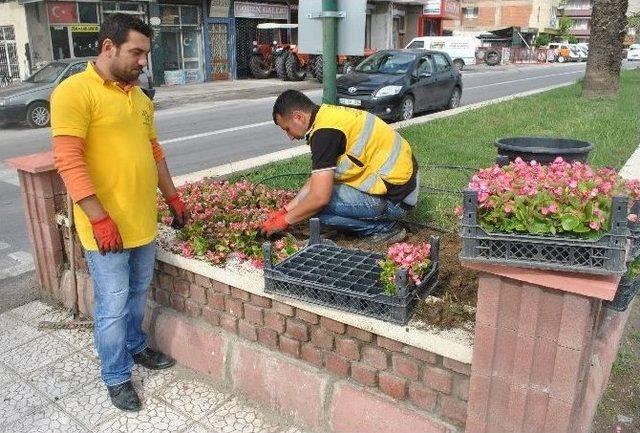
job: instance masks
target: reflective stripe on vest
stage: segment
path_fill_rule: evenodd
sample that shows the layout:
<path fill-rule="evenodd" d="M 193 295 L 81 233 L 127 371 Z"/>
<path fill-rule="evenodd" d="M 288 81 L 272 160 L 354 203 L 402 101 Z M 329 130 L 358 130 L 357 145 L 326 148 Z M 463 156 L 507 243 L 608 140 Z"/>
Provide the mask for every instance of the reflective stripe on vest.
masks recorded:
<path fill-rule="evenodd" d="M 334 177 L 338 177 L 342 174 L 346 172 L 353 164 L 353 162 L 347 157 L 341 161 L 337 166 L 335 172 Z"/>
<path fill-rule="evenodd" d="M 360 185 L 359 189 L 362 191 L 369 192 L 377 182 L 379 178 L 377 174 L 373 173 L 373 174 L 369 175 Z"/>
<path fill-rule="evenodd" d="M 395 135 L 395 139 L 393 145 L 392 150 L 387 160 L 383 166 L 379 169 L 378 173 L 383 177 L 388 176 L 391 172 L 395 165 L 399 157 L 401 151 L 402 143 L 402 137 L 396 131 Z"/>
<path fill-rule="evenodd" d="M 366 113 L 365 123 L 362 130 L 359 135 L 355 144 L 351 149 L 351 154 L 357 158 L 361 157 L 364 150 L 366 144 L 370 139 L 374 128 L 376 117 L 370 113 Z"/>

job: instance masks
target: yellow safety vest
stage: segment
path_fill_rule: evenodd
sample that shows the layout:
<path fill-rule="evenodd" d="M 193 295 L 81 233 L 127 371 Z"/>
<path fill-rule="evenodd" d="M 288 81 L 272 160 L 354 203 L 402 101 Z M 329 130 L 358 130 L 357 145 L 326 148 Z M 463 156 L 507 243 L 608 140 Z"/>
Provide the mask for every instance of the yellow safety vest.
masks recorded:
<path fill-rule="evenodd" d="M 342 131 L 346 137 L 346 146 L 345 153 L 339 156 L 334 176 L 336 181 L 348 185 L 366 193 L 374 195 L 383 195 L 387 193 L 385 182 L 394 185 L 404 185 L 410 180 L 413 173 L 412 153 L 409 143 L 392 128 L 382 120 L 374 115 L 365 111 L 339 106 L 322 104 L 317 113 L 313 124 L 307 136 L 310 144 L 313 134 L 318 130 L 324 128 L 330 128 Z"/>

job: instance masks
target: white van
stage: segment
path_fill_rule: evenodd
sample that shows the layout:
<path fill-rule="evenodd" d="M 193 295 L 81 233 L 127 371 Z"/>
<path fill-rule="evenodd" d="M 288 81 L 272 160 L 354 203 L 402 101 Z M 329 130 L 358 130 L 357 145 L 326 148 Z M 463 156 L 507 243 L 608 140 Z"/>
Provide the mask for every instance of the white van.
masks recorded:
<path fill-rule="evenodd" d="M 441 51 L 447 53 L 452 59 L 455 66 L 461 71 L 465 65 L 474 65 L 476 62 L 475 52 L 480 45 L 480 40 L 472 36 L 425 36 L 413 38 L 409 44 L 404 48 L 409 49 L 420 49 Z"/>

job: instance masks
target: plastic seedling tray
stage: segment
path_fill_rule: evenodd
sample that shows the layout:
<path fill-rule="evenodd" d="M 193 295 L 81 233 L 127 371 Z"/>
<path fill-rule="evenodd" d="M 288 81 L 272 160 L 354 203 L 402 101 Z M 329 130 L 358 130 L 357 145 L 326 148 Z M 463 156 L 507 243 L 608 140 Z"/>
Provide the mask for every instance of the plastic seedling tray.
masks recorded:
<path fill-rule="evenodd" d="M 461 226 L 461 236 L 464 243 L 459 257 L 465 261 L 554 270 L 606 275 L 623 275 L 626 271 L 625 259 L 627 244 L 630 235 L 627 219 L 628 212 L 627 208 L 628 198 L 619 196 L 613 198 L 611 221 L 611 231 L 597 240 L 591 240 L 572 237 L 498 233 L 487 232 L 480 227 L 477 221 L 477 192 L 470 190 L 464 190 L 463 218 Z"/>
<path fill-rule="evenodd" d="M 319 231 L 320 225 L 318 219 L 312 219 L 309 244 L 280 263 L 273 266 L 271 259 L 271 245 L 268 241 L 263 245 L 264 257 L 265 291 L 313 303 L 319 304 L 400 324 L 406 324 L 409 320 L 413 310 L 418 301 L 425 298 L 437 284 L 439 237 L 430 237 L 432 265 L 419 286 L 409 283 L 407 270 L 400 271 L 396 274 L 397 288 L 396 294 L 392 296 L 385 294 L 380 278 L 380 267 L 378 262 L 384 258 L 382 254 L 340 247 L 332 243 L 320 239 Z"/>

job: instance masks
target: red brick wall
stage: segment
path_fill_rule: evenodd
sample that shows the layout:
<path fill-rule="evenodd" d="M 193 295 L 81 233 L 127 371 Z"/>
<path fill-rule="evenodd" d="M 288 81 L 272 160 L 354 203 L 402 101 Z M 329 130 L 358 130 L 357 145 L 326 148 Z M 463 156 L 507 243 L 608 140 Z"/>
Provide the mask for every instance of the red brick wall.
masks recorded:
<path fill-rule="evenodd" d="M 519 5 L 509 6 L 503 4 L 501 12 L 501 23 L 500 23 L 502 27 L 516 26 L 523 27 L 528 27 L 532 9 L 532 5 Z"/>
<path fill-rule="evenodd" d="M 370 390 L 379 391 L 401 402 L 408 408 L 429 413 L 460 427 L 464 426 L 468 395 L 470 366 L 414 347 L 409 346 L 265 297 L 255 295 L 170 265 L 158 262 L 158 269 L 153 281 L 150 296 L 158 304 L 225 330 L 229 333 L 258 344 L 268 349 L 305 362 Z"/>
<path fill-rule="evenodd" d="M 485 5 L 479 5 L 478 8 L 478 17 L 472 20 L 462 19 L 462 25 L 469 25 L 477 27 L 494 27 L 496 24 L 496 10 L 495 6 Z"/>

